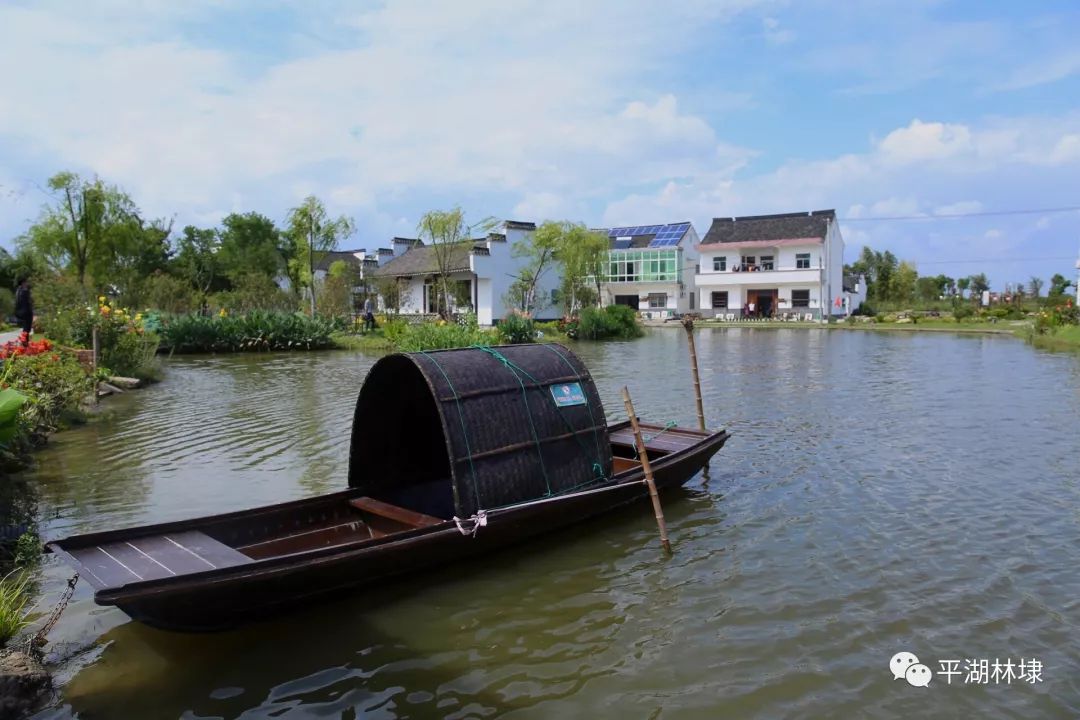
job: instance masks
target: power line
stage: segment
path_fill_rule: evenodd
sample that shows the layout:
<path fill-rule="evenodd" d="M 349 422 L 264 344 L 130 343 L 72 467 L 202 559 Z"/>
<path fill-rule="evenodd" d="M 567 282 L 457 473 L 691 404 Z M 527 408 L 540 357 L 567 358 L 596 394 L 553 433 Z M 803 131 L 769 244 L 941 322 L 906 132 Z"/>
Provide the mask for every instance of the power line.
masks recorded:
<path fill-rule="evenodd" d="M 855 217 L 841 218 L 841 222 L 867 222 L 948 219 L 976 217 L 1046 214 L 1080 211 L 1080 206 L 1067 206 L 1053 208 L 1035 209 L 1023 209 L 962 213 L 955 213 L 928 215 L 890 216 L 861 218 Z"/>
<path fill-rule="evenodd" d="M 1071 260 L 1075 258 L 1072 256 L 1059 256 L 1055 257 L 1027 258 L 983 258 L 967 259 L 945 260 L 921 261 L 922 260 L 908 261 L 916 264 L 922 265 L 943 264 L 984 263 L 1001 262 L 1033 262 L 1048 261 Z"/>

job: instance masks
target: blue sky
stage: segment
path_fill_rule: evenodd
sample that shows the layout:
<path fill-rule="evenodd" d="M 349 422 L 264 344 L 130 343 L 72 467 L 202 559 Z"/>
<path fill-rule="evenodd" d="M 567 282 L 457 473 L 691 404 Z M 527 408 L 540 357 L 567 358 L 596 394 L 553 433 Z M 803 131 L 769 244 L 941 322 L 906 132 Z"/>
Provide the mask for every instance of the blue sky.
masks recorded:
<path fill-rule="evenodd" d="M 1080 243 L 1080 211 L 913 221 L 873 221 L 866 218 L 1080 206 L 1080 6 L 1073 2 L 684 0 L 677 2 L 510 0 L 374 3 L 192 0 L 0 2 L 0 244 L 9 247 L 48 199 L 39 188 L 60 168 L 98 175 L 125 188 L 149 215 L 174 217 L 176 224 L 214 225 L 226 212 L 256 210 L 278 220 L 306 194 L 317 193 L 335 211 L 354 216 L 360 230 L 348 246 L 375 248 L 395 234 L 410 235 L 424 210 L 460 204 L 471 218 L 575 219 L 597 227 L 691 220 L 703 235 L 712 217 L 837 208 L 850 260 L 864 243 L 916 262 L 923 274 L 986 272 L 996 286 L 1060 272 L 1072 278 Z"/>

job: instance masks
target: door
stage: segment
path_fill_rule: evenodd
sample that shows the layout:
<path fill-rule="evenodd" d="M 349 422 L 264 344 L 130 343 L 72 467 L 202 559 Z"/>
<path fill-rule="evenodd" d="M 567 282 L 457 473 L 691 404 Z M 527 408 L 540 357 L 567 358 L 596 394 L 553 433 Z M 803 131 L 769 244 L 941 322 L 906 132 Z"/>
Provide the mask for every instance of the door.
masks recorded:
<path fill-rule="evenodd" d="M 747 304 L 753 304 L 754 307 L 750 314 L 755 317 L 772 317 L 776 309 L 778 302 L 778 289 L 747 290 Z"/>

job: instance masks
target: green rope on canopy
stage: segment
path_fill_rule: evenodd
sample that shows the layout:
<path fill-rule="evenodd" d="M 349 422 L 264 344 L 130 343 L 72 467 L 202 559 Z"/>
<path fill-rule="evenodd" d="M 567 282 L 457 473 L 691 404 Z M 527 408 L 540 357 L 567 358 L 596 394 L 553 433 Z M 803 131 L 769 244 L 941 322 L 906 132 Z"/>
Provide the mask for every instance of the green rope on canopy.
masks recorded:
<path fill-rule="evenodd" d="M 439 371 L 447 383 L 453 395 L 457 409 L 460 423 L 468 457 L 472 483 L 478 506 L 480 505 L 480 497 L 472 455 L 469 442 L 469 435 L 467 430 L 459 396 L 452 382 L 436 359 L 426 352 L 420 350 L 420 354 L 427 358 Z"/>
<path fill-rule="evenodd" d="M 543 383 L 501 353 L 490 346 L 476 345 L 471 347 L 491 354 L 501 361 L 504 365 L 516 373 L 523 375 L 533 382 L 536 388 L 543 388 Z M 559 412 L 557 413 L 583 452 L 586 456 L 590 453 L 584 443 L 578 435 L 575 428 L 566 418 L 549 392 L 547 396 Z M 594 459 L 593 468 L 597 481 L 603 481 L 608 479 L 603 470 L 603 466 L 600 461 L 602 456 L 597 440 L 597 453 Z M 586 404 L 589 414 L 594 436 L 596 439 L 596 424 L 591 412 L 587 394 L 586 397 Z M 580 374 L 575 372 L 580 382 Z"/>
<path fill-rule="evenodd" d="M 600 466 L 599 460 L 602 456 L 597 427 L 591 408 L 591 403 L 587 393 L 584 393 L 586 408 L 588 412 L 590 421 L 590 425 L 593 429 L 594 443 L 596 447 L 596 455 L 597 461 L 594 465 L 594 470 L 599 468 L 597 473 L 598 477 L 605 479 L 602 466 Z M 549 344 L 542 345 L 561 359 L 574 374 L 579 384 L 582 380 L 579 372 L 570 362 L 566 356 L 565 356 Z"/>

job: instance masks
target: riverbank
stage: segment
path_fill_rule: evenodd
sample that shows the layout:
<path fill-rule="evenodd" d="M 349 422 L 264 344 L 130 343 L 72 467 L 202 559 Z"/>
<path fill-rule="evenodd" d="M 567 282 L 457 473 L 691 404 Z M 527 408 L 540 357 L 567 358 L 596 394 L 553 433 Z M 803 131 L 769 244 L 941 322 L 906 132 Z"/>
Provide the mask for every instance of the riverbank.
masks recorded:
<path fill-rule="evenodd" d="M 1001 335 L 1012 336 L 1024 341 L 1039 349 L 1061 352 L 1071 352 L 1080 353 L 1080 326 L 1067 326 L 1058 328 L 1056 332 L 1040 335 L 1034 333 L 1032 324 L 1026 321 L 1003 321 L 992 323 L 980 321 L 970 322 L 956 322 L 946 319 L 924 319 L 914 323 L 842 322 L 826 324 L 815 322 L 717 322 L 706 320 L 695 321 L 698 328 L 774 330 L 781 329 L 796 329 L 842 331 L 898 332 L 902 333 L 919 332 Z M 681 328 L 680 324 L 673 322 L 646 322 L 645 327 Z"/>

